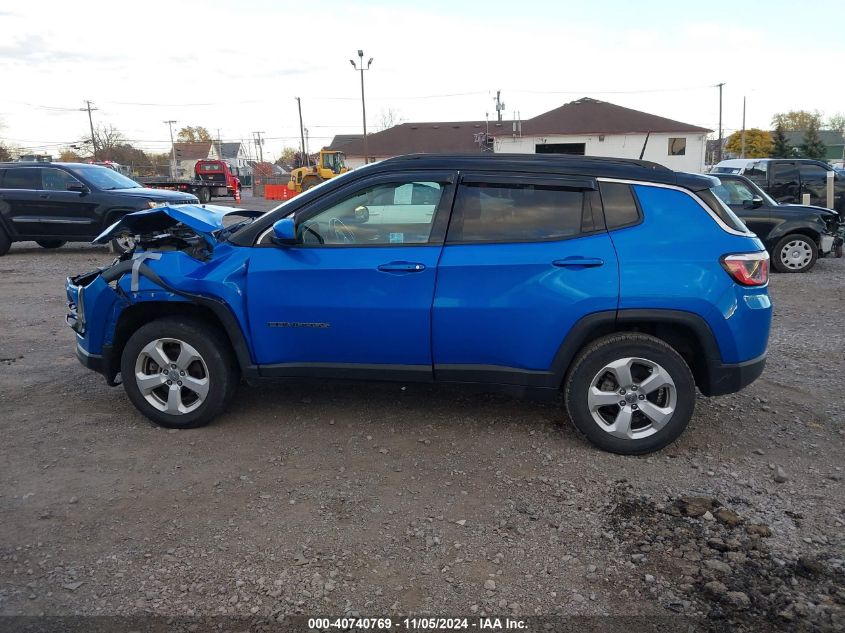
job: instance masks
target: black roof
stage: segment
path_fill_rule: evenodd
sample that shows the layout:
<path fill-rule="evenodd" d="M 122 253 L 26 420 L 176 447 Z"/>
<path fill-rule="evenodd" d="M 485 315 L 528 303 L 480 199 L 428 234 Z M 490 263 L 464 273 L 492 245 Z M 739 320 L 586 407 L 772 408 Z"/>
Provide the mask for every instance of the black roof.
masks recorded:
<path fill-rule="evenodd" d="M 454 169 L 463 170 L 472 169 L 576 175 L 634 180 L 676 185 L 695 190 L 711 187 L 710 180 L 701 175 L 674 171 L 660 164 L 649 161 L 622 158 L 544 154 L 520 154 L 486 153 L 482 154 L 414 154 L 391 158 L 360 169 L 370 169 L 376 165 L 380 168 L 403 168 Z"/>

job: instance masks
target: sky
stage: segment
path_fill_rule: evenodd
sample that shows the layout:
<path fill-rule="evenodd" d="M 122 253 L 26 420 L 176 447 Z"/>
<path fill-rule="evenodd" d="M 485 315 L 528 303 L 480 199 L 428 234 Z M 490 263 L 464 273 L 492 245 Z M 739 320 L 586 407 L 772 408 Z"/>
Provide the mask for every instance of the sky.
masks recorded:
<path fill-rule="evenodd" d="M 719 98 L 717 84 L 723 82 L 723 125 L 726 135 L 742 126 L 742 100 L 747 99 L 746 126 L 768 128 L 773 113 L 796 109 L 821 110 L 826 116 L 845 111 L 845 84 L 842 80 L 844 2 L 821 0 L 800 4 L 792 0 L 690 1 L 622 0 L 502 2 L 418 1 L 303 2 L 190 0 L 134 3 L 93 0 L 82 2 L 0 0 L 0 140 L 23 148 L 53 153 L 89 134 L 85 100 L 94 102 L 94 124 L 114 125 L 135 145 L 149 151 L 169 150 L 168 120 L 205 127 L 224 141 L 251 140 L 255 131 L 263 132 L 265 159 L 275 159 L 285 146 L 299 145 L 298 96 L 313 152 L 337 134 L 362 132 L 360 78 L 348 61 L 361 49 L 374 62 L 364 74 L 368 132 L 378 130 L 382 115 L 392 110 L 403 121 L 495 120 L 494 96 L 501 89 L 506 118 L 530 118 L 580 97 L 591 97 L 712 129 L 718 128 Z"/>

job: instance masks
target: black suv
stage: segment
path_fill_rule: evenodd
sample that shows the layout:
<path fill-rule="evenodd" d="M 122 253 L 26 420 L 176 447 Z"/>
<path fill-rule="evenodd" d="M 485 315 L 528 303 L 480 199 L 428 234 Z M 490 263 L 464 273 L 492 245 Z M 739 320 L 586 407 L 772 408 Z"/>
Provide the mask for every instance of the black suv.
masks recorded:
<path fill-rule="evenodd" d="M 57 248 L 69 241 L 90 241 L 125 214 L 165 204 L 195 204 L 199 202 L 195 195 L 178 192 L 149 189 L 111 169 L 95 165 L 71 163 L 15 162 L 0 164 L 0 256 L 9 251 L 12 242 L 33 240 L 45 248 Z M 112 244 L 114 250 L 121 252 L 127 245 L 116 239 Z"/>
<path fill-rule="evenodd" d="M 843 252 L 843 239 L 840 233 L 842 224 L 835 211 L 821 207 L 786 204 L 780 204 L 749 179 L 743 176 L 719 173 L 717 177 L 722 183 L 712 188 L 713 193 L 729 206 L 763 242 L 771 255 L 772 266 L 780 272 L 805 272 L 811 269 L 819 256 L 841 257 Z"/>

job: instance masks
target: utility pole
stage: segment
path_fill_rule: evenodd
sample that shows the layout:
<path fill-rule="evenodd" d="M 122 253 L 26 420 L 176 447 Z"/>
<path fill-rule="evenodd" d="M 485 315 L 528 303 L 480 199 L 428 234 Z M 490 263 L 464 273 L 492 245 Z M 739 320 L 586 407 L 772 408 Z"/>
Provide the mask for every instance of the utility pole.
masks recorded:
<path fill-rule="evenodd" d="M 88 114 L 91 138 L 94 154 L 94 160 L 96 161 L 98 158 L 98 147 L 96 137 L 95 137 L 92 119 L 92 110 L 96 111 L 99 108 L 92 108 L 92 102 L 87 100 L 85 102 L 87 106 L 86 108 L 79 108 L 80 111 L 87 111 Z"/>
<path fill-rule="evenodd" d="M 304 128 L 305 139 L 306 155 L 310 155 L 309 144 L 309 132 L 307 128 Z"/>
<path fill-rule="evenodd" d="M 256 146 L 259 156 L 259 162 L 263 162 L 263 142 L 261 138 L 262 131 L 257 131 L 252 133 L 257 137 L 255 142 Z"/>
<path fill-rule="evenodd" d="M 222 150 L 222 144 L 220 132 L 220 128 L 217 128 L 217 135 L 218 155 L 218 159 L 221 160 L 223 159 Z"/>
<path fill-rule="evenodd" d="M 362 104 L 363 126 L 363 139 L 364 163 L 367 164 L 369 159 L 367 134 L 366 127 L 366 112 L 365 103 L 364 80 L 364 71 L 369 70 L 374 58 L 370 58 L 365 68 L 363 61 L 364 54 L 363 50 L 358 49 L 359 64 L 358 66 L 354 60 L 350 60 L 350 62 L 356 71 L 360 71 L 361 77 L 361 94 Z"/>
<path fill-rule="evenodd" d="M 299 118 L 301 137 L 301 157 L 304 162 L 304 166 L 310 166 L 310 161 L 306 153 L 305 140 L 303 124 L 301 105 L 301 101 L 300 97 L 296 97 L 298 105 Z"/>
<path fill-rule="evenodd" d="M 722 161 L 722 144 L 723 140 L 722 117 L 722 89 L 726 82 L 722 82 L 716 85 L 719 89 L 719 115 L 718 134 L 717 157 L 717 163 Z"/>
<path fill-rule="evenodd" d="M 502 113 L 505 109 L 505 104 L 501 100 L 501 90 L 497 90 L 494 100 L 496 104 L 495 108 L 497 112 L 498 123 L 502 123 Z"/>
<path fill-rule="evenodd" d="M 171 144 L 171 152 L 170 175 L 171 179 L 175 178 L 175 167 L 176 165 L 175 150 L 172 127 L 176 122 L 175 120 L 168 120 L 163 123 L 168 124 L 169 128 Z"/>
<path fill-rule="evenodd" d="M 740 158 L 745 158 L 746 148 L 745 136 L 746 110 L 746 98 L 744 95 L 743 100 L 742 128 L 741 133 L 741 154 Z"/>

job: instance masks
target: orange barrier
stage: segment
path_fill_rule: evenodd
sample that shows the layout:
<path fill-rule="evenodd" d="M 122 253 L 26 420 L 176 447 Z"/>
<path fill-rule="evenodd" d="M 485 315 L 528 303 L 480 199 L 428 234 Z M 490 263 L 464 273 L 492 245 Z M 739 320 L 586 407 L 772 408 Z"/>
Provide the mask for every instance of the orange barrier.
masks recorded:
<path fill-rule="evenodd" d="M 297 195 L 297 192 L 289 190 L 286 184 L 266 184 L 264 188 L 264 198 L 267 200 L 288 200 Z"/>

